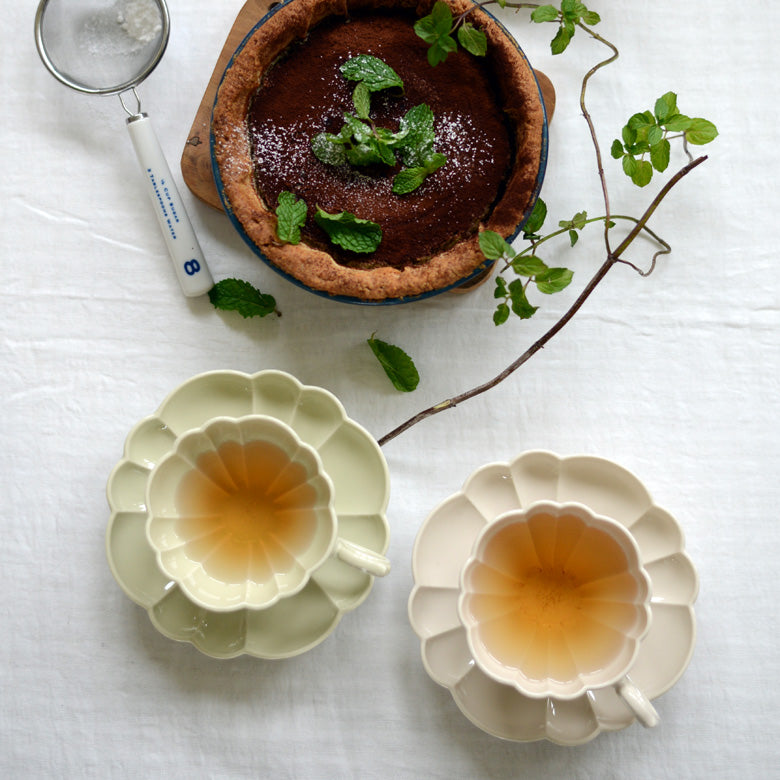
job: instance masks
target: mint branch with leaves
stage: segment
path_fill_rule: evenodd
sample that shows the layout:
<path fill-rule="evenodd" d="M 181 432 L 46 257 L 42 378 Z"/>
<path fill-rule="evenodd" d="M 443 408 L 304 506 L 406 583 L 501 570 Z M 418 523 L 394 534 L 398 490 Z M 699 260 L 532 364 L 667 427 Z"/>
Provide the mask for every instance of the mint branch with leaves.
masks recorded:
<path fill-rule="evenodd" d="M 540 238 L 538 234 L 546 218 L 547 210 L 544 200 L 538 199 L 526 224 L 524 236 L 531 241 L 531 247 L 519 253 L 497 233 L 489 230 L 482 231 L 479 235 L 479 247 L 488 260 L 503 261 L 504 265 L 499 271 L 495 281 L 494 298 L 500 300 L 493 316 L 494 324 L 500 325 L 507 321 L 511 312 L 523 320 L 532 317 L 539 308 L 528 301 L 527 292 L 530 285 L 534 284 L 538 292 L 549 295 L 565 289 L 572 282 L 573 272 L 565 267 L 549 267 L 534 251 Z M 501 272 L 512 271 L 518 277 L 508 282 Z M 567 226 L 567 230 L 573 231 L 575 235 L 578 228 Z M 578 214 L 576 223 L 580 224 Z M 575 224 L 572 219 L 568 224 Z"/>
<path fill-rule="evenodd" d="M 553 23 L 559 25 L 550 47 L 553 54 L 559 54 L 567 48 L 577 30 L 582 30 L 609 50 L 608 56 L 588 69 L 582 79 L 580 93 L 580 106 L 596 156 L 598 177 L 601 187 L 606 214 L 590 219 L 585 211 L 578 212 L 570 219 L 558 221 L 559 229 L 543 236 L 540 232 L 541 224 L 533 224 L 533 216 L 525 226 L 524 238 L 532 242 L 529 249 L 518 253 L 507 243 L 502 244 L 493 237 L 483 238 L 487 252 L 504 261 L 504 269 L 526 271 L 525 279 L 512 280 L 526 287 L 529 279 L 536 279 L 536 267 L 530 257 L 538 257 L 538 246 L 556 236 L 568 235 L 570 245 L 575 246 L 580 231 L 587 225 L 597 221 L 603 223 L 605 259 L 559 319 L 541 336 L 491 379 L 418 412 L 379 439 L 380 447 L 418 423 L 484 393 L 510 377 L 546 346 L 574 317 L 611 270 L 617 265 L 628 266 L 643 276 L 651 275 L 659 256 L 671 254 L 671 246 L 648 226 L 648 222 L 674 187 L 707 159 L 705 155 L 692 159 L 687 144 L 699 145 L 711 142 L 717 135 L 717 128 L 708 120 L 687 118 L 677 112 L 675 93 L 666 93 L 656 104 L 654 111 L 632 117 L 628 124 L 630 132 L 612 145 L 612 155 L 621 161 L 627 156 L 651 155 L 651 148 L 673 138 L 669 133 L 679 134 L 689 160 L 666 181 L 639 217 L 613 214 L 602 159 L 602 152 L 586 100 L 590 80 L 605 67 L 618 60 L 619 52 L 616 46 L 591 29 L 601 18 L 577 0 L 562 0 L 560 7 L 495 0 L 501 8 L 532 8 L 532 21 Z M 454 39 L 445 40 L 443 12 L 437 29 L 432 18 L 417 26 L 418 34 L 433 47 L 439 42 L 439 51 L 428 56 L 439 64 L 456 45 Z M 648 269 L 644 270 L 624 256 L 638 236 L 647 234 L 661 246 L 653 255 Z M 658 168 L 649 160 L 651 170 L 666 169 L 671 161 L 666 161 L 666 147 L 663 143 L 654 151 Z M 629 221 L 629 231 L 614 246 L 611 232 L 617 221 Z M 634 182 L 642 186 L 647 172 L 632 176 L 632 164 L 623 162 L 624 168 Z M 513 301 L 508 282 L 504 280 L 507 296 L 500 294 L 501 302 L 511 311 Z M 517 310 L 524 311 L 524 303 L 518 295 Z M 647 149 L 634 147 L 639 142 L 647 144 Z M 504 318 L 503 308 L 497 318 Z"/>
<path fill-rule="evenodd" d="M 691 118 L 679 112 L 677 105 L 677 94 L 668 91 L 657 100 L 653 110 L 634 114 L 623 128 L 621 138 L 613 141 L 611 149 L 612 157 L 621 161 L 624 172 L 638 186 L 643 187 L 650 183 L 654 171 L 664 172 L 670 163 L 671 149 L 670 139 L 680 138 L 687 150 L 687 144 L 702 145 L 709 143 L 717 137 L 718 131 L 713 123 L 703 118 Z"/>

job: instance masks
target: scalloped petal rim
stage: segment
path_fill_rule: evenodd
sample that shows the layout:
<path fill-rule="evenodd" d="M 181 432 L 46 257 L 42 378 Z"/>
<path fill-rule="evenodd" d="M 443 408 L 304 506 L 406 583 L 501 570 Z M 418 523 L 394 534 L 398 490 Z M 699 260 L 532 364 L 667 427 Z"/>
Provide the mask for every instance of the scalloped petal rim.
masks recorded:
<path fill-rule="evenodd" d="M 409 621 L 420 639 L 423 664 L 431 679 L 449 689 L 458 707 L 474 725 L 499 738 L 524 742 L 546 739 L 560 745 L 582 745 L 604 731 L 622 730 L 633 722 L 634 716 L 612 688 L 602 688 L 570 700 L 526 697 L 511 686 L 494 681 L 475 666 L 458 612 L 461 571 L 482 528 L 501 514 L 544 500 L 581 503 L 596 513 L 612 518 L 631 531 L 652 584 L 652 624 L 630 671 L 632 680 L 652 700 L 668 690 L 679 680 L 691 660 L 696 634 L 693 605 L 698 594 L 698 574 L 684 550 L 684 535 L 672 515 L 654 504 L 647 489 L 630 471 L 606 459 L 585 455 L 562 457 L 547 451 L 528 451 L 508 463 L 489 463 L 476 470 L 465 482 L 461 490 L 439 503 L 424 521 L 416 537 L 412 557 L 414 585 L 408 603 Z"/>
<path fill-rule="evenodd" d="M 178 434 L 199 427 L 216 416 L 239 417 L 249 414 L 267 414 L 291 426 L 301 440 L 315 448 L 333 482 L 340 536 L 383 554 L 390 545 L 386 511 L 389 500 L 389 474 L 384 456 L 375 440 L 363 427 L 348 417 L 339 399 L 323 388 L 304 385 L 287 373 L 271 369 L 251 374 L 229 370 L 216 370 L 194 376 L 169 393 L 155 413 L 137 422 L 126 438 L 123 455 L 109 476 L 106 491 L 111 514 L 106 531 L 106 556 L 114 578 L 128 597 L 147 610 L 154 626 L 168 638 L 190 643 L 212 658 L 230 658 L 243 654 L 261 658 L 285 658 L 305 652 L 323 641 L 334 629 L 344 614 L 358 607 L 370 593 L 374 578 L 336 560 L 328 560 L 312 577 L 302 591 L 264 610 L 240 610 L 228 613 L 213 612 L 193 603 L 159 568 L 146 538 L 146 484 L 153 468 L 172 448 Z"/>

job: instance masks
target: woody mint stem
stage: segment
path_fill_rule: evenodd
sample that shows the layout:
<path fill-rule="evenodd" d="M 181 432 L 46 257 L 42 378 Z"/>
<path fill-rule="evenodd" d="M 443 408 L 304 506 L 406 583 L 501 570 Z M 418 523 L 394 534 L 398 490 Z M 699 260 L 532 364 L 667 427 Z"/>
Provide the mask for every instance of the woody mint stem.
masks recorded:
<path fill-rule="evenodd" d="M 610 253 L 571 306 L 555 324 L 523 353 L 496 376 L 484 383 L 460 394 L 421 411 L 379 439 L 378 444 L 382 446 L 421 421 L 479 395 L 493 388 L 516 371 L 547 344 L 576 314 L 614 265 L 621 261 L 621 256 L 646 225 L 647 221 L 670 190 L 676 184 L 693 169 L 706 160 L 707 156 L 701 156 L 685 166 L 669 180 L 615 251 Z"/>

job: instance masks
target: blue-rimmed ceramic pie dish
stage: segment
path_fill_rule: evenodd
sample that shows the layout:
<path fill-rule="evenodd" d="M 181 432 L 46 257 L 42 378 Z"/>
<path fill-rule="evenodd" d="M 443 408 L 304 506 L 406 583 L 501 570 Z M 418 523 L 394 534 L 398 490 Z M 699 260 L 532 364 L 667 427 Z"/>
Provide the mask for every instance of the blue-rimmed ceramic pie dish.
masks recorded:
<path fill-rule="evenodd" d="M 535 74 L 512 35 L 493 17 L 469 0 L 445 0 L 453 20 L 464 13 L 471 28 L 484 34 L 486 54 L 478 57 L 461 47 L 433 66 L 429 45 L 414 28 L 434 5 L 406 0 L 288 0 L 272 9 L 249 33 L 230 59 L 218 89 L 212 115 L 211 155 L 214 177 L 225 212 L 250 248 L 273 269 L 304 289 L 347 303 L 394 304 L 423 299 L 468 283 L 491 266 L 479 249 L 478 232 L 489 228 L 511 241 L 529 217 L 544 179 L 548 141 L 545 107 Z M 398 80 L 388 88 L 375 75 L 386 67 Z M 418 182 L 411 191 L 398 184 L 404 176 Z M 290 203 L 295 203 L 300 223 L 290 219 Z M 325 153 L 313 139 L 327 140 Z"/>

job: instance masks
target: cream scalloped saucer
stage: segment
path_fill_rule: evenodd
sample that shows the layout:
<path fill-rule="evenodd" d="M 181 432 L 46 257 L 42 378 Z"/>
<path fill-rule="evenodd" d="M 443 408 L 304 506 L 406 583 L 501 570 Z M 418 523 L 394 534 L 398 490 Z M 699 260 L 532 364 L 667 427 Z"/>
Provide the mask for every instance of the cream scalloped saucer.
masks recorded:
<path fill-rule="evenodd" d="M 389 498 L 389 476 L 386 461 L 375 439 L 347 415 L 337 398 L 322 388 L 306 386 L 284 372 L 269 370 L 250 375 L 234 371 L 213 371 L 193 377 L 171 393 L 154 414 L 140 421 L 130 432 L 125 443 L 124 454 L 108 478 L 107 493 L 111 514 L 106 533 L 106 550 L 111 572 L 128 597 L 146 609 L 155 627 L 168 638 L 189 642 L 205 654 L 220 659 L 246 654 L 267 659 L 295 656 L 319 644 L 332 632 L 345 612 L 355 609 L 370 594 L 373 577 L 333 558 L 320 567 L 302 591 L 263 610 L 246 609 L 233 612 L 212 612 L 194 604 L 159 569 L 145 534 L 147 481 L 154 466 L 172 447 L 177 436 L 218 416 L 239 417 L 249 414 L 267 414 L 288 423 L 302 440 L 316 449 L 333 484 L 340 536 L 382 554 L 387 551 L 389 532 L 385 514 Z"/>
<path fill-rule="evenodd" d="M 514 741 L 548 740 L 565 746 L 585 743 L 604 731 L 622 730 L 634 721 L 633 714 L 612 688 L 600 689 L 570 701 L 527 698 L 512 687 L 493 681 L 474 664 L 457 610 L 460 571 L 481 528 L 501 514 L 538 500 L 575 501 L 625 524 L 635 538 L 652 583 L 652 625 L 631 671 L 631 679 L 652 699 L 672 688 L 687 667 L 695 644 L 694 603 L 698 593 L 698 578 L 693 564 L 684 552 L 684 536 L 674 517 L 654 504 L 646 488 L 634 475 L 611 461 L 591 456 L 560 457 L 547 451 L 525 452 L 510 463 L 491 463 L 477 470 L 466 481 L 462 489 L 437 506 L 422 525 L 413 549 L 413 573 L 415 584 L 409 600 L 409 620 L 421 640 L 423 665 L 433 680 L 450 690 L 460 710 L 478 727 L 495 736 Z"/>

